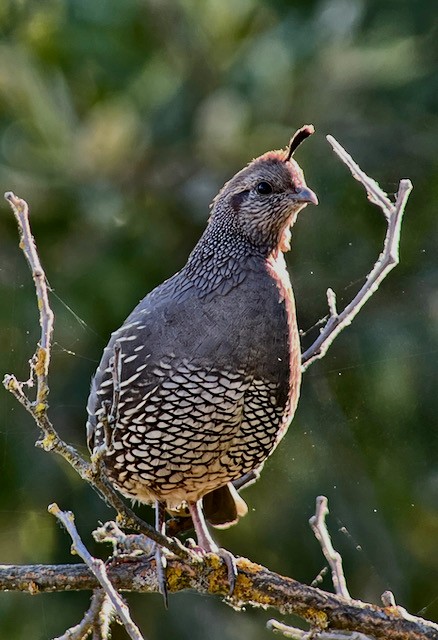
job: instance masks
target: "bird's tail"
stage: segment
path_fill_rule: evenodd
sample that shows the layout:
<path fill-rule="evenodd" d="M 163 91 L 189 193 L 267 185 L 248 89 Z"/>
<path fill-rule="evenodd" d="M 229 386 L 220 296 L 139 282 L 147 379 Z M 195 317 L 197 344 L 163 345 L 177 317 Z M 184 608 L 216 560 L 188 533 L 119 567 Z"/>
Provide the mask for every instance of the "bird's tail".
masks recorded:
<path fill-rule="evenodd" d="M 232 483 L 228 484 L 212 491 L 204 496 L 203 501 L 203 509 L 206 520 L 212 525 L 217 528 L 227 528 L 237 523 L 239 519 L 247 514 L 248 508 L 246 503 L 234 487 Z"/>

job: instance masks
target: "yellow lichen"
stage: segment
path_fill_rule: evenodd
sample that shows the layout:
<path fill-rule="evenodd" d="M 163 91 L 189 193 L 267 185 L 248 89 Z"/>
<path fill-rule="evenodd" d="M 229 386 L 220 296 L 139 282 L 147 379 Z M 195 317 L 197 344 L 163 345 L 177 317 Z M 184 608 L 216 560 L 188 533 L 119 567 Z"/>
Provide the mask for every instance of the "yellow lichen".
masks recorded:
<path fill-rule="evenodd" d="M 169 591 L 173 591 L 175 592 L 181 590 L 183 587 L 184 580 L 183 579 L 184 573 L 181 568 L 177 567 L 173 567 L 167 571 L 166 580 Z"/>
<path fill-rule="evenodd" d="M 313 608 L 308 608 L 304 614 L 305 619 L 309 622 L 314 626 L 320 629 L 325 629 L 328 625 L 328 617 L 326 613 Z"/>
<path fill-rule="evenodd" d="M 53 447 L 56 440 L 56 436 L 53 434 L 48 434 L 42 439 L 41 444 L 42 448 L 47 451 L 50 451 Z"/>
<path fill-rule="evenodd" d="M 213 570 L 217 570 L 221 567 L 223 562 L 221 558 L 217 555 L 215 554 L 211 554 L 208 556 L 209 564 Z"/>
<path fill-rule="evenodd" d="M 45 375 L 46 371 L 47 352 L 45 348 L 39 347 L 36 353 L 35 372 L 37 376 L 41 376 Z"/>
<path fill-rule="evenodd" d="M 253 562 L 246 558 L 242 557 L 240 557 L 237 562 L 238 567 L 248 573 L 253 573 L 255 574 L 261 571 L 263 568 L 262 566 Z"/>
<path fill-rule="evenodd" d="M 264 594 L 254 588 L 253 581 L 247 576 L 240 573 L 238 576 L 234 592 L 233 597 L 243 602 L 247 602 L 256 603 L 262 606 L 267 606 L 272 604 L 272 599 L 268 594 Z"/>

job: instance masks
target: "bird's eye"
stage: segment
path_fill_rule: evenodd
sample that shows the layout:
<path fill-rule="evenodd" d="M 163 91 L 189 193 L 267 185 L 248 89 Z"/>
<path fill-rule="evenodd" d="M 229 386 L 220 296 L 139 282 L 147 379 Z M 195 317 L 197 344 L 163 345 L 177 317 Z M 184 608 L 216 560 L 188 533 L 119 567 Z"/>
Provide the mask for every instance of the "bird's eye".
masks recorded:
<path fill-rule="evenodd" d="M 262 181 L 257 184 L 256 189 L 257 193 L 261 195 L 267 195 L 273 192 L 273 188 L 272 188 L 271 184 L 265 181 Z"/>

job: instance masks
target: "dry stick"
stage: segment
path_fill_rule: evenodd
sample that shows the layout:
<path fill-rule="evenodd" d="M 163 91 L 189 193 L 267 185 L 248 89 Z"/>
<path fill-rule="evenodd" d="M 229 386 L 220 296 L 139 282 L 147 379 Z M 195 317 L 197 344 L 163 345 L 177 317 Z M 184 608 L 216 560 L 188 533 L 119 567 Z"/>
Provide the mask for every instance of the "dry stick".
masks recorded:
<path fill-rule="evenodd" d="M 351 600 L 342 566 L 342 557 L 333 547 L 329 533 L 326 524 L 325 519 L 329 512 L 328 507 L 328 499 L 324 496 L 319 496 L 316 500 L 316 504 L 315 515 L 309 519 L 309 523 L 319 543 L 332 572 L 332 580 L 336 594 L 348 600 Z M 310 640 L 315 632 L 315 628 L 308 631 L 303 631 L 295 627 L 289 626 L 272 619 L 268 621 L 267 628 L 271 630 L 281 632 L 285 637 L 289 637 L 298 640 Z M 318 640 L 342 640 L 346 638 L 345 633 L 332 632 L 328 633 L 321 631 L 318 634 Z M 357 633 L 359 640 L 370 640 L 367 637 Z"/>
<path fill-rule="evenodd" d="M 293 640 L 370 640 L 369 636 L 366 636 L 361 633 L 355 632 L 350 633 L 336 632 L 326 632 L 304 631 L 298 628 L 291 627 L 275 620 L 270 620 L 267 625 L 268 630 L 281 633 L 285 637 L 290 638 Z"/>
<path fill-rule="evenodd" d="M 93 487 L 105 501 L 117 511 L 126 527 L 140 530 L 157 543 L 167 548 L 177 555 L 191 561 L 192 555 L 178 540 L 169 538 L 156 531 L 154 527 L 143 521 L 127 506 L 102 474 L 96 473 L 86 459 L 73 447 L 64 442 L 59 436 L 47 414 L 48 407 L 47 400 L 49 391 L 48 379 L 54 316 L 49 303 L 46 277 L 40 261 L 30 227 L 28 207 L 27 203 L 11 192 L 7 192 L 4 197 L 10 204 L 17 221 L 20 237 L 20 246 L 29 265 L 35 284 L 41 330 L 41 337 L 31 363 L 30 379 L 26 382 L 19 382 L 14 375 L 8 374 L 4 377 L 3 384 L 32 416 L 44 437 L 35 444 L 46 451 L 52 451 L 60 455 L 76 470 L 80 477 Z M 30 400 L 24 390 L 24 386 L 31 386 L 36 376 L 37 388 L 35 401 Z"/>
<path fill-rule="evenodd" d="M 339 595 L 308 586 L 290 578 L 275 573 L 245 558 L 237 558 L 238 575 L 234 594 L 231 602 L 233 606 L 252 606 L 273 607 L 282 614 L 295 614 L 326 632 L 345 632 L 353 630 L 383 640 L 438 640 L 438 624 L 408 614 L 398 606 L 382 607 L 352 599 L 347 601 Z M 101 586 L 84 563 L 63 565 L 0 566 L 0 590 L 13 590 L 31 594 L 79 590 L 91 590 Z M 215 554 L 207 554 L 202 562 L 188 564 L 173 555 L 168 557 L 167 578 L 169 592 L 193 590 L 199 593 L 225 597 L 230 587 L 226 569 Z M 144 593 L 159 592 L 155 560 L 142 555 L 128 560 L 115 559 L 105 567 L 115 590 Z"/>
<path fill-rule="evenodd" d="M 92 534 L 96 542 L 112 543 L 113 547 L 113 556 L 119 555 L 121 549 L 123 554 L 134 554 L 140 552 L 150 556 L 154 553 L 154 545 L 147 537 L 142 534 L 125 534 L 117 525 L 114 521 L 108 521 L 96 529 Z"/>
<path fill-rule="evenodd" d="M 321 547 L 332 573 L 332 579 L 336 594 L 351 601 L 351 597 L 347 587 L 342 565 L 342 557 L 333 547 L 326 523 L 326 517 L 329 513 L 327 496 L 319 496 L 316 500 L 315 515 L 309 519 L 309 523 Z M 306 631 L 281 623 L 276 620 L 272 619 L 267 622 L 267 628 L 275 632 L 279 632 L 286 637 L 298 640 L 312 640 L 315 636 L 315 628 Z M 354 631 L 346 633 L 334 630 L 329 632 L 318 630 L 317 635 L 318 640 L 372 640 L 369 636 Z M 397 607 L 393 593 L 385 590 L 381 597 L 384 607 L 399 611 L 401 616 L 410 616 L 403 608 Z"/>
<path fill-rule="evenodd" d="M 309 523 L 320 545 L 324 555 L 331 568 L 333 585 L 336 593 L 341 596 L 347 599 L 351 598 L 347 587 L 342 565 L 342 557 L 333 547 L 329 533 L 326 524 L 325 519 L 329 512 L 328 505 L 328 499 L 324 496 L 318 496 L 316 500 L 316 506 L 315 515 L 310 518 Z"/>
<path fill-rule="evenodd" d="M 115 589 L 108 577 L 104 562 L 101 560 L 92 556 L 83 543 L 78 533 L 74 523 L 74 515 L 70 512 L 60 510 L 57 504 L 53 503 L 47 510 L 58 519 L 63 525 L 69 534 L 73 542 L 72 547 L 73 551 L 81 557 L 92 572 L 109 598 L 116 613 L 122 622 L 127 632 L 132 640 L 144 640 L 140 631 L 131 618 L 129 609 Z"/>
<path fill-rule="evenodd" d="M 351 157 L 337 141 L 331 136 L 326 137 L 336 153 L 349 168 L 354 178 L 358 180 L 366 189 L 368 200 L 380 207 L 387 221 L 387 230 L 382 251 L 372 270 L 368 275 L 365 283 L 354 298 L 340 314 L 336 310 L 336 296 L 332 289 L 327 289 L 327 298 L 329 309 L 329 318 L 316 340 L 302 355 L 302 370 L 305 371 L 314 361 L 323 357 L 337 336 L 345 327 L 349 325 L 369 298 L 376 292 L 380 284 L 388 274 L 399 262 L 399 246 L 401 225 L 404 211 L 409 195 L 413 187 L 409 179 L 404 179 L 400 181 L 395 203 L 391 202 L 387 195 L 374 180 L 365 174 Z"/>
<path fill-rule="evenodd" d="M 111 640 L 111 626 L 116 614 L 113 606 L 107 594 L 106 594 L 100 611 L 94 624 L 92 640 Z"/>
<path fill-rule="evenodd" d="M 37 384 L 35 411 L 39 413 L 44 412 L 47 408 L 45 403 L 49 390 L 47 382 L 51 352 L 51 345 L 53 334 L 54 315 L 50 307 L 45 274 L 40 262 L 35 243 L 30 227 L 27 202 L 17 197 L 11 192 L 7 192 L 4 197 L 10 203 L 17 221 L 20 238 L 20 245 L 28 262 L 34 280 L 40 314 L 41 337 L 35 354 L 31 362 L 31 373 L 28 383 L 30 387 L 33 383 L 34 374 L 36 376 Z"/>
<path fill-rule="evenodd" d="M 111 621 L 113 609 L 111 603 L 109 611 L 107 605 L 108 601 L 108 597 L 103 589 L 96 589 L 93 593 L 89 609 L 85 613 L 81 622 L 65 631 L 62 635 L 52 640 L 83 640 L 88 637 L 91 632 L 97 628 L 100 632 L 100 637 L 104 640 L 109 637 L 109 626 Z"/>

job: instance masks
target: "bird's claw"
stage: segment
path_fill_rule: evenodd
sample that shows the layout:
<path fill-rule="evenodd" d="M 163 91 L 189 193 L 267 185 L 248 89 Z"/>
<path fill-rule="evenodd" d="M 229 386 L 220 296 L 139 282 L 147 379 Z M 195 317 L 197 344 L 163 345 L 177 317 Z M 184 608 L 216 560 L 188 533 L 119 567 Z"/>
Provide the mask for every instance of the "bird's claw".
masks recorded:
<path fill-rule="evenodd" d="M 235 557 L 232 553 L 227 550 L 223 548 L 219 548 L 217 552 L 220 558 L 222 558 L 227 568 L 227 572 L 229 584 L 229 588 L 228 597 L 232 597 L 235 589 L 238 573 L 236 561 Z"/>
<path fill-rule="evenodd" d="M 168 609 L 168 594 L 167 587 L 166 574 L 167 560 L 162 548 L 158 545 L 156 545 L 154 554 L 156 565 L 157 576 L 159 591 L 163 597 L 164 603 L 165 608 Z"/>
<path fill-rule="evenodd" d="M 216 554 L 225 562 L 229 584 L 228 598 L 232 596 L 234 592 L 238 574 L 236 559 L 231 552 L 224 548 L 214 548 L 210 550 L 207 550 L 200 546 L 191 538 L 186 540 L 186 547 L 188 547 L 191 552 L 202 558 L 202 557 L 211 552 Z"/>

